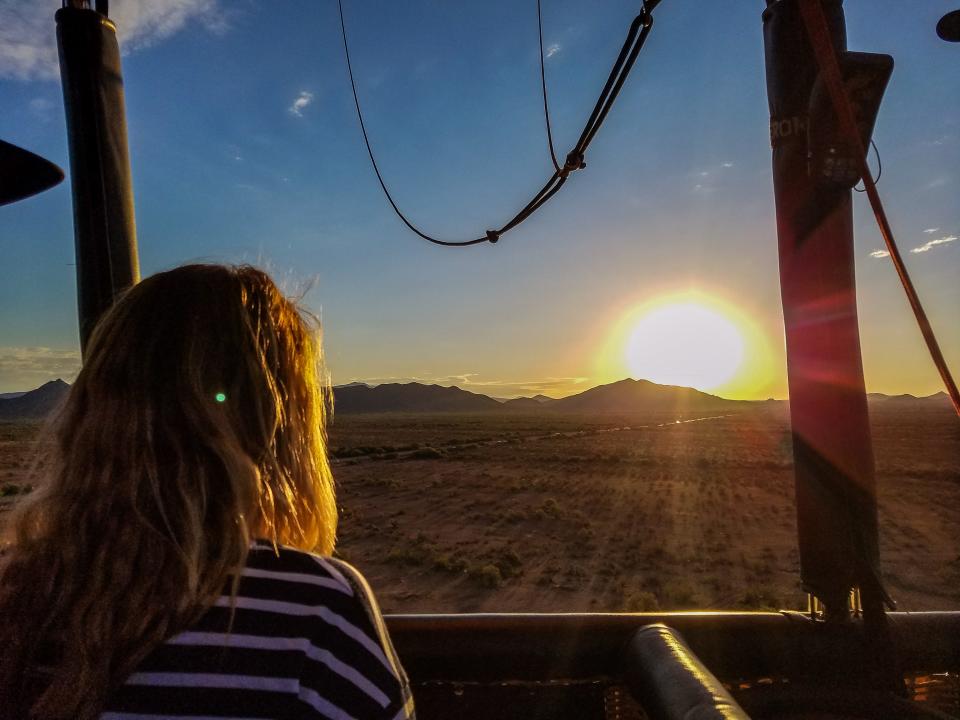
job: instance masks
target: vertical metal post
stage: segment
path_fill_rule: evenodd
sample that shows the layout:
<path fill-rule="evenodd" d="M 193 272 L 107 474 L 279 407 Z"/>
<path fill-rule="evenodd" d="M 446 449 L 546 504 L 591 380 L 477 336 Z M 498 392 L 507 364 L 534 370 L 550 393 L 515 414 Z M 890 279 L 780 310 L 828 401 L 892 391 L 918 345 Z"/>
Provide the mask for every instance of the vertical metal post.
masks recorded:
<path fill-rule="evenodd" d="M 768 0 L 763 16 L 782 298 L 786 337 L 789 391 L 794 454 L 799 546 L 802 584 L 824 604 L 828 619 L 847 618 L 851 588 L 861 588 L 865 608 L 882 613 L 883 591 L 880 583 L 875 472 L 859 340 L 854 269 L 851 193 L 849 187 L 825 184 L 809 173 L 808 140 L 810 99 L 819 70 L 795 0 Z M 835 49 L 845 51 L 846 39 L 842 0 L 822 0 Z"/>
<path fill-rule="evenodd" d="M 109 308 L 119 293 L 139 281 L 139 272 L 132 187 L 126 127 L 122 73 L 115 25 L 104 15 L 92 9 L 65 6 L 56 13 L 58 47 L 68 133 L 74 218 L 79 321 L 81 348 L 85 350 L 90 333 L 103 312 Z"/>

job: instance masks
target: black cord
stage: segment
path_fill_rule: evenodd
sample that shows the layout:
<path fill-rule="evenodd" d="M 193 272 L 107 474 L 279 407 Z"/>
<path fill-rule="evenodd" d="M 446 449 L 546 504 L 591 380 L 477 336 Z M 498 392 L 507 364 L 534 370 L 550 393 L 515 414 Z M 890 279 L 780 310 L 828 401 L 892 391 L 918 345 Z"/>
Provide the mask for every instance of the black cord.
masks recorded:
<path fill-rule="evenodd" d="M 430 236 L 418 229 L 401 211 L 389 191 L 379 169 L 371 146 L 360 106 L 348 45 L 342 4 L 342 0 L 338 0 L 341 29 L 349 77 L 357 114 L 367 151 L 380 186 L 395 213 L 410 230 L 426 241 L 448 247 L 461 247 L 487 242 L 496 243 L 502 235 L 520 224 L 552 198 L 565 183 L 571 172 L 586 167 L 584 156 L 587 148 L 612 107 L 652 27 L 652 11 L 661 0 L 644 0 L 641 10 L 631 24 L 622 48 L 576 145 L 567 156 L 564 165 L 560 165 L 554 152 L 547 99 L 543 53 L 541 12 L 538 0 L 538 24 L 540 31 L 541 75 L 546 123 L 554 172 L 537 194 L 508 222 L 498 230 L 487 230 L 483 237 L 462 241 L 445 241 Z"/>
<path fill-rule="evenodd" d="M 871 138 L 871 145 L 875 153 L 877 160 L 878 167 L 878 171 L 876 176 L 873 181 L 875 185 L 880 179 L 882 175 L 882 160 L 875 142 Z M 866 192 L 866 188 L 860 188 L 855 186 L 854 190 L 858 192 Z"/>
<path fill-rule="evenodd" d="M 422 238 L 433 243 L 446 246 L 464 246 L 488 242 L 488 237 L 465 241 L 444 241 L 433 238 L 425 234 L 412 224 L 400 210 L 386 186 L 376 161 L 371 147 L 360 107 L 346 36 L 342 4 L 342 0 L 338 0 L 342 32 L 347 65 L 357 112 L 365 144 L 375 173 L 382 189 L 394 211 L 409 229 Z"/>
<path fill-rule="evenodd" d="M 638 15 L 632 22 L 627 35 L 617 59 L 610 73 L 602 91 L 576 145 L 577 149 L 583 147 L 587 144 L 587 136 L 600 114 L 618 75 L 624 64 L 637 37 L 642 16 Z"/>
<path fill-rule="evenodd" d="M 636 18 L 642 23 L 642 28 L 624 65 L 619 73 L 615 84 L 601 112 L 590 131 L 580 151 L 584 152 L 606 118 L 626 80 L 652 27 L 653 17 L 647 13 L 643 13 Z"/>
<path fill-rule="evenodd" d="M 538 29 L 539 37 L 540 66 L 544 113 L 546 125 L 549 152 L 555 171 L 559 172 L 562 169 L 558 162 L 554 147 L 549 111 L 545 73 L 542 21 L 541 4 L 541 0 L 537 0 Z"/>

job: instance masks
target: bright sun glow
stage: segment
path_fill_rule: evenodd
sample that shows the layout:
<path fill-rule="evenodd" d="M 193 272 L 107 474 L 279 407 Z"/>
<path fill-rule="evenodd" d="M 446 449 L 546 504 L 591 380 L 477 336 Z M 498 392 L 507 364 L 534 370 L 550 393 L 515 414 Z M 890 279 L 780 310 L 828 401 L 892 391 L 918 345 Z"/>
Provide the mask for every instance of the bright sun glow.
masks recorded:
<path fill-rule="evenodd" d="M 612 328 L 598 360 L 597 374 L 609 381 L 628 375 L 636 379 L 645 379 L 661 384 L 686 386 L 731 397 L 753 397 L 769 388 L 772 369 L 770 349 L 763 334 L 749 317 L 735 306 L 712 295 L 697 291 L 657 295 L 650 301 L 623 311 Z"/>
<path fill-rule="evenodd" d="M 660 384 L 679 385 L 708 390 L 724 385 L 734 376 L 743 361 L 744 341 L 740 332 L 731 320 L 715 310 L 694 301 L 672 303 L 651 309 L 639 318 L 633 328 L 626 346 L 627 364 L 634 377 L 647 379 Z"/>

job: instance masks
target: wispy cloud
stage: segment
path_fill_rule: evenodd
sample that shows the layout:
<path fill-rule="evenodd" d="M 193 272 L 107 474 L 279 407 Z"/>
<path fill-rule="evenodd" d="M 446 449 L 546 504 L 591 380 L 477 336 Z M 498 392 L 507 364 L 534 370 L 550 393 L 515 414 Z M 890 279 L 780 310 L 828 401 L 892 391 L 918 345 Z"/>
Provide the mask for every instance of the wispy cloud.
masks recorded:
<path fill-rule="evenodd" d="M 562 50 L 562 46 L 558 43 L 554 43 L 549 45 L 546 49 L 545 54 L 546 58 L 550 58 L 557 54 Z"/>
<path fill-rule="evenodd" d="M 956 141 L 957 137 L 954 133 L 945 133 L 931 140 L 925 141 L 923 143 L 924 145 L 937 147 L 951 144 Z"/>
<path fill-rule="evenodd" d="M 941 229 L 938 227 L 934 227 L 936 228 L 928 228 L 922 231 L 926 234 L 932 234 L 937 232 Z"/>
<path fill-rule="evenodd" d="M 959 236 L 950 235 L 931 240 L 917 247 L 912 248 L 910 252 L 914 254 L 924 253 L 929 251 L 934 247 L 951 243 L 957 240 Z"/>
<path fill-rule="evenodd" d="M 57 51 L 54 28 L 54 12 L 61 7 L 61 0 L 36 0 L 26 3 L 3 0 L 0 4 L 0 76 L 22 80 L 39 79 L 55 79 L 59 77 Z M 198 25 L 218 34 L 227 31 L 229 17 L 219 5 L 218 0 L 126 0 L 111 4 L 110 16 L 117 26 L 121 48 L 125 53 L 146 47 L 174 34 L 189 24 Z"/>
<path fill-rule="evenodd" d="M 42 121 L 46 121 L 50 119 L 52 111 L 54 110 L 54 102 L 46 97 L 37 97 L 29 101 L 28 108 L 34 116 Z"/>
<path fill-rule="evenodd" d="M 30 390 L 48 381 L 61 378 L 69 382 L 73 380 L 79 371 L 81 363 L 79 349 L 56 349 L 45 347 L 0 347 L 0 391 L 9 392 Z"/>
<path fill-rule="evenodd" d="M 878 249 L 870 252 L 869 255 L 872 258 L 884 258 L 889 257 L 890 253 L 886 250 Z"/>
<path fill-rule="evenodd" d="M 734 167 L 735 162 L 728 160 L 714 163 L 694 169 L 690 172 L 690 176 L 693 180 L 692 191 L 697 194 L 710 194 L 723 186 L 724 175 L 726 171 Z"/>
<path fill-rule="evenodd" d="M 303 117 L 303 110 L 311 104 L 315 96 L 310 92 L 305 90 L 300 92 L 288 109 L 291 114 L 299 117 Z"/>

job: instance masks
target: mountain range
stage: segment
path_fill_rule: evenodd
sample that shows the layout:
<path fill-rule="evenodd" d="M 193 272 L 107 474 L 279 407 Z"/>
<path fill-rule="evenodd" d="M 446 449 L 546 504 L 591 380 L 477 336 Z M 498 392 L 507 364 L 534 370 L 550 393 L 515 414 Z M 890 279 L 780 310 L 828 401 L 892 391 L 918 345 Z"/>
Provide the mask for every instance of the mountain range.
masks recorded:
<path fill-rule="evenodd" d="M 46 383 L 31 391 L 22 393 L 8 393 L 6 397 L 0 398 L 0 420 L 29 420 L 42 419 L 51 413 L 65 397 L 71 386 L 61 379 L 57 379 Z"/>
<path fill-rule="evenodd" d="M 358 382 L 334 387 L 334 406 L 336 414 L 387 413 L 518 413 L 626 414 L 641 411 L 717 412 L 760 405 L 779 401 L 747 401 L 726 399 L 687 387 L 662 385 L 645 380 L 628 379 L 597 386 L 571 396 L 555 399 L 542 395 L 501 400 L 453 386 L 430 385 L 419 383 L 390 383 L 373 386 Z M 70 386 L 59 378 L 26 393 L 9 393 L 0 398 L 0 420 L 36 420 L 47 416 L 65 398 Z M 928 396 L 868 394 L 869 402 L 907 408 L 940 405 L 949 406 L 949 400 L 944 392 Z"/>

